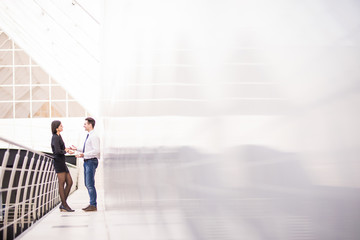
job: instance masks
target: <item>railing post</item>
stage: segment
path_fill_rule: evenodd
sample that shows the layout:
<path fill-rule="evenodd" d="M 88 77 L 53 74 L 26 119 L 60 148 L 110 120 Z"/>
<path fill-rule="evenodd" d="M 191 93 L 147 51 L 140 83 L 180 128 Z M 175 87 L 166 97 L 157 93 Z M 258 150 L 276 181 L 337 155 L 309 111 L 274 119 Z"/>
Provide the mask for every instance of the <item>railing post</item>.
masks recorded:
<path fill-rule="evenodd" d="M 29 199 L 29 204 L 31 204 L 30 206 L 31 210 L 30 211 L 30 215 L 28 216 L 31 216 L 33 212 L 34 210 L 35 212 L 36 204 L 35 206 L 33 202 L 33 198 L 36 198 L 34 197 L 33 196 L 34 188 L 36 183 L 35 182 L 38 172 L 37 170 L 40 164 L 40 159 L 38 159 L 36 163 L 35 169 L 30 171 L 34 171 L 32 182 L 30 186 L 31 186 L 30 194 Z M 35 156 L 34 157 L 35 159 Z"/>
<path fill-rule="evenodd" d="M 46 189 L 45 206 L 45 211 L 47 212 L 50 208 L 51 206 L 50 201 L 52 182 L 52 176 L 55 175 L 56 175 L 53 168 L 52 159 L 46 157 L 46 159 L 49 163 L 48 176 L 46 179 L 47 185 Z"/>
<path fill-rule="evenodd" d="M 43 205 L 45 198 L 45 192 L 43 193 L 44 186 L 46 188 L 47 183 L 46 181 L 42 181 L 43 179 L 46 180 L 48 175 L 48 170 L 50 163 L 47 159 L 45 156 L 43 160 L 45 164 L 41 177 L 40 181 L 39 179 L 40 189 L 39 204 Z M 44 212 L 44 210 L 45 206 L 42 206 L 38 208 L 38 215 L 43 216 Z"/>
<path fill-rule="evenodd" d="M 28 173 L 26 179 L 24 193 L 24 199 L 26 199 L 28 190 L 28 188 L 31 186 L 29 185 L 32 169 L 35 161 L 34 157 L 36 157 L 33 155 L 30 161 L 29 167 L 27 171 L 28 171 Z M 25 214 L 25 209 L 26 201 L 23 201 L 22 206 L 22 214 L 20 214 L 24 217 L 21 220 L 22 229 L 24 228 Z M 27 213 L 28 211 L 28 218 L 30 217 L 29 210 L 31 201 L 31 197 L 30 195 L 28 202 L 29 202 L 28 205 L 29 207 Z"/>
<path fill-rule="evenodd" d="M 58 190 L 57 185 L 58 187 L 57 181 L 58 183 L 57 178 L 56 172 L 52 177 L 51 183 L 53 187 L 52 188 L 51 197 L 52 201 L 52 205 L 55 206 L 56 201 L 57 202 L 55 198 L 55 197 L 57 194 Z"/>
<path fill-rule="evenodd" d="M 4 155 L 2 165 L 0 171 L 0 187 L 2 187 L 3 180 L 4 178 L 4 174 L 8 160 L 9 156 L 9 151 L 10 151 L 8 148 Z"/>
<path fill-rule="evenodd" d="M 48 193 L 50 182 L 49 184 L 49 179 L 51 175 L 50 172 L 52 163 L 51 165 L 51 163 L 47 157 L 44 159 L 48 162 L 48 166 L 46 170 L 45 181 L 46 184 L 45 184 L 43 192 L 44 192 L 43 197 L 43 214 L 47 212 L 48 207 L 48 203 L 47 201 L 48 197 Z"/>
<path fill-rule="evenodd" d="M 9 181 L 8 190 L 5 206 L 5 217 L 4 226 L 8 225 L 7 224 L 9 213 L 10 208 L 11 208 L 10 204 L 10 200 L 11 198 L 13 185 L 15 176 L 18 163 L 20 155 L 20 149 L 19 149 L 16 155 L 13 165 Z M 7 233 L 7 227 L 5 227 L 4 231 L 5 237 Z"/>
<path fill-rule="evenodd" d="M 35 200 L 34 204 L 33 215 L 34 219 L 37 219 L 36 213 L 37 203 L 39 198 L 38 194 L 40 186 L 38 185 L 42 182 L 41 181 L 43 175 L 41 171 L 44 167 L 45 161 L 44 159 L 43 161 L 41 156 L 39 156 L 39 160 L 37 161 L 41 161 L 41 165 L 39 169 L 37 170 L 38 174 L 40 174 L 38 178 L 37 177 L 37 182 L 35 184 L 35 194 L 34 196 Z"/>
<path fill-rule="evenodd" d="M 0 171 L 0 187 L 2 188 L 3 181 L 4 179 L 5 171 L 9 157 L 10 153 L 10 149 L 8 148 L 4 155 L 3 161 L 2 164 Z M 3 232 L 3 239 L 6 239 L 7 235 L 7 228 L 5 227 Z M 5 226 L 6 226 L 7 220 L 5 216 L 1 217 L 3 218 L 4 226 Z M 5 212 L 6 210 L 6 205 L 5 207 Z M 2 191 L 1 194 L 2 196 Z M 2 201 L 1 204 L 2 206 Z M 2 215 L 2 212 L 1 213 Z"/>
<path fill-rule="evenodd" d="M 19 180 L 18 186 L 20 187 L 19 191 L 16 192 L 16 195 L 15 206 L 18 206 L 19 204 L 19 200 L 20 198 L 22 185 L 24 174 L 26 170 L 26 166 L 27 164 L 29 151 L 27 151 L 25 156 L 23 160 L 23 164 L 22 166 L 20 175 Z M 15 208 L 15 212 L 14 216 L 17 218 L 14 220 L 14 231 L 15 237 L 17 232 L 17 227 L 16 227 L 18 223 L 19 219 L 17 217 L 18 213 L 18 207 Z M 25 199 L 27 197 L 23 195 L 23 199 Z M 25 194 L 25 190 L 24 188 L 24 192 Z"/>

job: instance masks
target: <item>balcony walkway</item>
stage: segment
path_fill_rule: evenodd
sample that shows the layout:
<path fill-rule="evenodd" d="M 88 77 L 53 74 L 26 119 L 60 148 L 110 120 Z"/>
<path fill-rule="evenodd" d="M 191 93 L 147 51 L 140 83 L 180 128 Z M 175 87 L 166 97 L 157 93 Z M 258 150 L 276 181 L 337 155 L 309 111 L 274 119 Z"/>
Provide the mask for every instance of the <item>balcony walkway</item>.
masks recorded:
<path fill-rule="evenodd" d="M 96 185 L 98 197 L 98 212 L 85 212 L 81 209 L 89 204 L 89 199 L 88 193 L 83 182 L 83 170 L 80 163 L 80 168 L 78 180 L 79 189 L 72 193 L 68 199 L 68 204 L 76 211 L 72 213 L 60 212 L 59 205 L 15 239 L 27 240 L 31 240 L 35 239 L 40 240 L 60 240 L 85 239 L 89 240 L 93 239 L 102 240 L 116 239 L 129 240 L 193 240 L 194 238 L 189 232 L 187 225 L 184 222 L 182 214 L 176 209 L 166 209 L 159 212 L 158 209 L 145 209 L 137 208 L 114 210 L 105 210 L 104 202 L 103 167 L 100 162 L 96 175 Z"/>
<path fill-rule="evenodd" d="M 68 202 L 71 207 L 76 211 L 72 213 L 60 212 L 59 207 L 57 207 L 41 219 L 26 231 L 20 235 L 17 239 L 27 240 L 38 239 L 64 240 L 77 239 L 105 239 L 108 234 L 106 230 L 105 212 L 102 204 L 103 202 L 103 191 L 98 191 L 98 200 L 99 204 L 97 212 L 83 212 L 81 209 L 88 204 L 88 195 L 86 189 L 76 191 L 69 197 Z"/>
<path fill-rule="evenodd" d="M 189 240 L 193 239 L 187 232 L 180 220 L 180 215 L 173 211 L 168 212 L 166 222 L 159 221 L 159 215 L 154 211 L 128 210 L 105 211 L 103 206 L 104 200 L 104 191 L 98 190 L 98 212 L 85 212 L 80 209 L 88 204 L 88 195 L 85 189 L 75 191 L 69 198 L 67 203 L 76 211 L 72 213 L 60 212 L 58 206 L 41 219 L 17 238 L 23 240 L 43 239 L 60 240 L 83 239 L 94 239 L 101 240 L 106 239 L 141 240 L 150 240 L 154 239 L 159 240 L 169 240 L 174 239 Z"/>

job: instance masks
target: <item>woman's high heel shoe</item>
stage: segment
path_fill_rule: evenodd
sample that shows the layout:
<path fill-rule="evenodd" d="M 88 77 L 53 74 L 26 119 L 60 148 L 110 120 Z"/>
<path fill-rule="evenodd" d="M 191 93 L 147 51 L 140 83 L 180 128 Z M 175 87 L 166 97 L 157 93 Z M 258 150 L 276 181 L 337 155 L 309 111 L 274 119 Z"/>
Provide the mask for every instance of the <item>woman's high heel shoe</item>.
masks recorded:
<path fill-rule="evenodd" d="M 76 210 L 73 210 L 69 207 L 64 207 L 62 204 L 60 207 L 60 211 L 63 212 L 73 212 Z"/>

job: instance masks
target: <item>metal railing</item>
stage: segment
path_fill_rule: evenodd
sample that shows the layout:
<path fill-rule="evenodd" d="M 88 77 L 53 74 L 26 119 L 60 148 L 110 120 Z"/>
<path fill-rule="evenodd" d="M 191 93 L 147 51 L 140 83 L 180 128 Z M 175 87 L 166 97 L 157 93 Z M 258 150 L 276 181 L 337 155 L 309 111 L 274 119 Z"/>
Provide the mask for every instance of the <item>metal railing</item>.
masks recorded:
<path fill-rule="evenodd" d="M 0 141 L 7 146 L 0 153 L 0 238 L 5 239 L 13 239 L 52 209 L 60 202 L 58 191 L 57 177 L 52 163 L 53 157 L 39 152 L 0 137 Z"/>

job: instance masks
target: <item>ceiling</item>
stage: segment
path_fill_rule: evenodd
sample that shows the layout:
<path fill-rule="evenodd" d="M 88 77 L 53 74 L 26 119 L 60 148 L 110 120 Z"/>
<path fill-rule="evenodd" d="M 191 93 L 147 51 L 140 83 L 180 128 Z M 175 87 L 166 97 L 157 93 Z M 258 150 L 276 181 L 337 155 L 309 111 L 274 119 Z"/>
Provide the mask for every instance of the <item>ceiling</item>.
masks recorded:
<path fill-rule="evenodd" d="M 93 115 L 98 115 L 99 94 L 98 90 L 100 67 L 100 38 L 102 5 L 103 1 L 91 0 L 63 0 L 59 1 L 55 0 L 17 0 L 13 1 L 8 0 L 4 1 L 0 1 L 0 27 L 46 71 L 57 81 L 89 111 Z"/>

